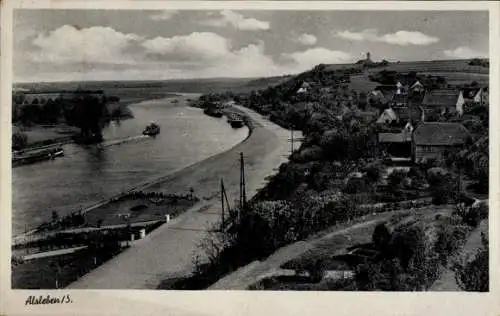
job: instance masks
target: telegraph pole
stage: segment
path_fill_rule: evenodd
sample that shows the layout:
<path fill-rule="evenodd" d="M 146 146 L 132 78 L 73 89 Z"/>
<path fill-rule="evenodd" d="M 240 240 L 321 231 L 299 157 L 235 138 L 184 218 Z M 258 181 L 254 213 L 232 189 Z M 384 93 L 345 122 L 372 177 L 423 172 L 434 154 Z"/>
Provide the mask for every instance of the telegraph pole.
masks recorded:
<path fill-rule="evenodd" d="M 221 187 L 221 207 L 221 231 L 223 231 L 225 226 L 224 219 L 225 221 L 224 214 L 224 206 L 225 208 L 224 201 L 224 197 L 225 193 L 224 186 L 222 178 L 220 183 Z"/>
<path fill-rule="evenodd" d="M 241 151 L 240 156 L 240 212 L 245 207 L 246 203 L 246 190 L 245 186 L 246 186 L 245 180 L 244 161 L 243 153 Z"/>

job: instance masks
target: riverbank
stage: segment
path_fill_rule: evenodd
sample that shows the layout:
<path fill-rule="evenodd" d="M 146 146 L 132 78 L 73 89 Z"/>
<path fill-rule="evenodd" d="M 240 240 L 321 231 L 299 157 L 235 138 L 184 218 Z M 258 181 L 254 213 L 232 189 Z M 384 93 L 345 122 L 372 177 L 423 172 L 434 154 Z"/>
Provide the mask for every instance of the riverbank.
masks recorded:
<path fill-rule="evenodd" d="M 239 153 L 243 152 L 245 159 L 247 197 L 250 198 L 264 186 L 266 177 L 272 175 L 280 164 L 286 161 L 289 153 L 288 131 L 264 119 L 260 114 L 236 105 L 235 110 L 242 111 L 254 122 L 251 135 L 238 145 L 229 150 L 192 165 L 142 188 L 144 191 L 173 193 L 184 192 L 192 188 L 196 196 L 204 198 L 202 202 L 165 225 L 160 227 L 118 256 L 71 284 L 68 288 L 85 289 L 156 289 L 164 279 L 176 276 L 189 274 L 194 267 L 193 260 L 197 254 L 202 254 L 197 247 L 207 233 L 220 219 L 220 210 L 218 194 L 220 179 L 223 178 L 230 203 L 238 196 L 240 175 L 239 162 Z"/>
<path fill-rule="evenodd" d="M 170 171 L 159 176 L 151 177 L 146 180 L 138 182 L 122 191 L 99 201 L 95 201 L 94 203 L 80 204 L 80 207 L 73 209 L 70 213 L 64 214 L 65 213 L 60 214 L 62 217 L 68 215 L 69 217 L 73 213 L 82 215 L 90 211 L 96 210 L 107 205 L 111 201 L 134 191 L 143 191 L 147 188 L 150 188 L 157 184 L 161 184 L 163 182 L 167 182 L 176 174 L 187 168 L 197 165 L 198 162 L 196 162 Z M 195 98 L 199 96 L 199 94 L 191 93 L 180 93 L 174 94 L 173 91 L 165 101 L 167 102 L 164 104 L 170 106 L 175 100 L 175 106 L 183 107 L 188 105 L 189 98 Z M 30 240 L 32 240 L 37 232 L 37 228 L 34 227 L 25 233 L 14 235 L 13 244 L 17 244 L 25 240 L 28 235 Z M 190 192 L 191 186 L 187 186 L 182 189 L 172 192 L 168 192 L 165 194 L 174 194 L 183 195 Z M 244 138 L 237 141 L 239 142 L 246 141 L 250 135 L 252 130 L 251 122 L 247 122 L 248 129 L 248 133 L 244 133 Z M 227 110 L 229 112 L 236 112 L 236 109 L 232 108 Z M 221 120 L 220 123 L 230 125 L 224 121 L 226 120 Z M 148 190 L 148 192 L 156 192 L 153 190 Z M 194 192 L 195 196 L 200 192 Z M 104 145 L 108 146 L 111 144 L 102 144 Z M 200 197 L 207 197 L 205 196 L 197 196 Z M 189 161 L 193 159 L 186 159 Z M 242 134 L 240 130 L 239 134 Z"/>

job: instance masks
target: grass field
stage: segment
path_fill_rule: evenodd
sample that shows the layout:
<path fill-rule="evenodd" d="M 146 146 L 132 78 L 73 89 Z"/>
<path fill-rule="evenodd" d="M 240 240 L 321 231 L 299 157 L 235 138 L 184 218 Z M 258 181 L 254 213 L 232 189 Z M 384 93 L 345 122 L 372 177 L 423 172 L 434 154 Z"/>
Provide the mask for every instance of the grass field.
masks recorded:
<path fill-rule="evenodd" d="M 412 61 L 395 63 L 391 63 L 385 67 L 379 67 L 370 69 L 369 72 L 376 72 L 384 70 L 402 72 L 416 71 L 417 72 L 439 72 L 443 73 L 458 72 L 467 73 L 488 74 L 490 69 L 479 66 L 472 66 L 468 65 L 469 60 L 436 60 L 434 61 Z M 328 70 L 337 70 L 347 68 L 352 68 L 352 67 L 361 69 L 361 65 L 349 64 L 330 64 L 325 68 Z"/>

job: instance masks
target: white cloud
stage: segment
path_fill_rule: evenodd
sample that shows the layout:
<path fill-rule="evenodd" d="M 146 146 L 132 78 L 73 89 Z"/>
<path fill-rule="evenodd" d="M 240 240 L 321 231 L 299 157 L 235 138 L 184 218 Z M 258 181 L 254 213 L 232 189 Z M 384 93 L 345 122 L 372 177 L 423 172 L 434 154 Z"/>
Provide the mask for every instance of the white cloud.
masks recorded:
<path fill-rule="evenodd" d="M 157 13 L 150 15 L 150 19 L 156 21 L 169 20 L 178 13 L 178 10 L 164 10 Z"/>
<path fill-rule="evenodd" d="M 15 70 L 16 80 L 28 81 L 33 80 L 55 81 L 72 80 L 105 80 L 122 79 L 135 80 L 179 78 L 238 77 L 258 77 L 300 72 L 311 68 L 320 63 L 340 63 L 353 61 L 353 56 L 345 52 L 319 47 L 284 54 L 274 57 L 266 53 L 264 42 L 251 43 L 242 47 L 234 48 L 230 39 L 211 32 L 197 32 L 169 37 L 144 38 L 134 34 L 125 34 L 108 27 L 95 27 L 79 29 L 72 26 L 66 25 L 47 33 L 38 35 L 32 43 L 38 48 L 21 67 L 22 71 Z"/>
<path fill-rule="evenodd" d="M 221 58 L 227 55 L 230 51 L 230 44 L 227 39 L 217 34 L 209 32 L 195 32 L 188 35 L 169 37 L 171 38 L 158 37 L 144 41 L 141 45 L 145 48 L 146 53 L 176 57 L 180 59 L 212 59 Z"/>
<path fill-rule="evenodd" d="M 417 45 L 429 45 L 438 42 L 439 38 L 435 37 L 416 31 L 409 31 L 401 30 L 394 33 L 390 33 L 382 35 L 379 35 L 375 29 L 369 29 L 359 32 L 352 32 L 347 30 L 335 32 L 335 37 L 342 38 L 347 40 L 356 41 L 364 41 L 379 42 L 402 46 Z"/>
<path fill-rule="evenodd" d="M 65 25 L 47 34 L 40 34 L 33 40 L 33 44 L 40 49 L 31 55 L 33 61 L 38 62 L 46 62 L 55 64 L 76 63 L 113 63 L 113 64 L 134 62 L 125 54 L 125 50 L 141 38 L 135 34 L 125 34 L 118 32 L 111 28 L 98 26 L 80 29 L 69 25 Z"/>
<path fill-rule="evenodd" d="M 219 18 L 205 20 L 200 22 L 200 24 L 217 27 L 222 27 L 231 26 L 239 30 L 257 31 L 258 30 L 266 30 L 270 29 L 270 23 L 266 21 L 262 21 L 252 18 L 246 18 L 241 14 L 234 12 L 230 10 L 224 10 L 220 12 L 221 17 Z"/>
<path fill-rule="evenodd" d="M 304 33 L 295 39 L 295 42 L 306 46 L 315 45 L 317 41 L 317 37 L 311 34 Z"/>
<path fill-rule="evenodd" d="M 293 66 L 296 71 L 303 71 L 311 68 L 319 64 L 323 63 L 327 64 L 334 63 L 346 63 L 351 62 L 355 59 L 351 54 L 341 51 L 334 50 L 330 50 L 326 48 L 321 47 L 317 47 L 302 51 L 285 54 L 281 55 L 288 61 L 292 61 L 295 65 Z"/>
<path fill-rule="evenodd" d="M 445 50 L 444 52 L 445 56 L 452 58 L 460 59 L 479 58 L 486 58 L 488 55 L 488 53 L 481 52 L 465 46 L 460 46 L 453 50 Z"/>

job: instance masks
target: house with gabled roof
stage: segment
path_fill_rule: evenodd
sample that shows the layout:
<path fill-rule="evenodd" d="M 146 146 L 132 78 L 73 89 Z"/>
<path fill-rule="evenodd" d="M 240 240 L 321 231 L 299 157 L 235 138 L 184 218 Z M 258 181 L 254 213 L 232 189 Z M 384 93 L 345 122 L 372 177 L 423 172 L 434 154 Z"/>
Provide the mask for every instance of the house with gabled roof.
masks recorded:
<path fill-rule="evenodd" d="M 447 151 L 463 147 L 466 143 L 470 136 L 469 132 L 462 124 L 458 123 L 430 122 L 424 122 L 417 126 L 413 133 L 412 142 L 412 148 L 414 161 L 418 163 L 424 162 L 430 159 L 442 159 Z"/>
<path fill-rule="evenodd" d="M 460 116 L 463 115 L 464 110 L 463 108 L 465 101 L 462 92 L 458 90 L 454 89 L 436 89 L 438 90 L 427 91 L 422 101 L 422 106 L 425 112 L 426 120 L 437 120 L 441 116 L 447 114 L 456 114 Z"/>
<path fill-rule="evenodd" d="M 421 93 L 425 91 L 425 88 L 423 84 L 418 80 L 417 80 L 409 87 L 410 91 L 414 92 Z"/>
<path fill-rule="evenodd" d="M 388 108 L 383 111 L 377 120 L 376 123 L 381 124 L 390 124 L 398 121 L 398 117 L 392 108 Z"/>
<path fill-rule="evenodd" d="M 312 87 L 310 83 L 306 81 L 304 81 L 296 92 L 299 93 L 308 93 L 310 91 L 311 87 Z"/>
<path fill-rule="evenodd" d="M 480 103 L 482 100 L 483 87 L 466 87 L 462 89 L 462 93 L 465 101 L 468 102 Z"/>
<path fill-rule="evenodd" d="M 412 140 L 411 131 L 410 133 L 404 131 L 397 133 L 390 132 L 384 133 L 379 133 L 377 138 L 378 144 L 378 148 L 386 155 L 393 157 L 401 157 L 399 158 L 407 157 L 407 158 L 411 157 L 412 149 Z"/>

